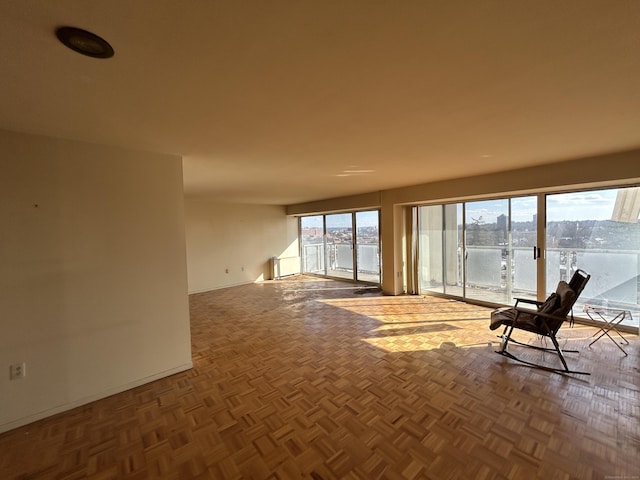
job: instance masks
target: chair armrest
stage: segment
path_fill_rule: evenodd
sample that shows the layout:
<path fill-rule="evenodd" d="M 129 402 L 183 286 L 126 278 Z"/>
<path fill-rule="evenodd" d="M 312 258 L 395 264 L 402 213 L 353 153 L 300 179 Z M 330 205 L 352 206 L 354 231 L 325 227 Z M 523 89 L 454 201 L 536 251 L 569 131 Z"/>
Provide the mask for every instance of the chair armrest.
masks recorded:
<path fill-rule="evenodd" d="M 520 313 L 524 313 L 532 315 L 543 315 L 536 310 L 529 308 L 527 308 L 515 306 L 513 309 Z"/>
<path fill-rule="evenodd" d="M 524 303 L 533 304 L 539 307 L 541 305 L 545 302 L 525 298 L 515 297 L 514 298 L 516 301 L 515 306 L 517 306 L 520 302 Z"/>
<path fill-rule="evenodd" d="M 567 320 L 567 316 L 559 316 L 546 313 L 540 312 L 539 311 L 521 307 L 514 307 L 517 313 L 513 323 L 517 328 L 518 318 L 520 313 L 525 313 L 534 316 L 540 320 L 539 328 L 540 332 L 539 333 L 547 334 L 553 331 L 557 331 L 563 323 Z M 555 320 L 557 323 L 557 328 L 551 329 L 547 320 Z"/>
<path fill-rule="evenodd" d="M 559 316 L 541 312 L 536 310 L 520 307 L 514 307 L 515 310 L 521 313 L 525 313 L 533 315 L 544 318 L 559 320 L 565 321 L 567 318 L 567 316 Z"/>

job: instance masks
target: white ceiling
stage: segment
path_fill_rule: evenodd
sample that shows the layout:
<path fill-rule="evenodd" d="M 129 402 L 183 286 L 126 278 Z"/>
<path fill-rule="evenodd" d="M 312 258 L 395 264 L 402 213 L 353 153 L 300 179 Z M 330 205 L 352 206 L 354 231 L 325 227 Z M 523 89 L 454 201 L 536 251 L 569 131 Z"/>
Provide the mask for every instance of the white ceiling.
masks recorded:
<path fill-rule="evenodd" d="M 185 195 L 237 202 L 289 204 L 503 170 L 640 147 L 640 0 L 178 0 L 1 0 L 0 13 L 0 128 L 184 156 Z M 100 60 L 82 56 L 62 46 L 53 34 L 56 27 L 65 25 L 87 29 L 107 39 L 117 52 L 112 59 Z"/>

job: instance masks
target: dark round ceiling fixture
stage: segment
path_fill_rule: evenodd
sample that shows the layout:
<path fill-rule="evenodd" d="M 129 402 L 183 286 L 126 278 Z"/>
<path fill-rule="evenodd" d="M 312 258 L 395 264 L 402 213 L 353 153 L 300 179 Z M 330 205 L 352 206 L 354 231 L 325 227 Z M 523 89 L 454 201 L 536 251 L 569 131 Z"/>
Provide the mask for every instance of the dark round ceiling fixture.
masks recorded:
<path fill-rule="evenodd" d="M 74 27 L 61 27 L 56 30 L 56 37 L 67 47 L 81 54 L 96 58 L 109 58 L 114 55 L 114 51 L 110 44 L 102 38 L 90 32 Z"/>

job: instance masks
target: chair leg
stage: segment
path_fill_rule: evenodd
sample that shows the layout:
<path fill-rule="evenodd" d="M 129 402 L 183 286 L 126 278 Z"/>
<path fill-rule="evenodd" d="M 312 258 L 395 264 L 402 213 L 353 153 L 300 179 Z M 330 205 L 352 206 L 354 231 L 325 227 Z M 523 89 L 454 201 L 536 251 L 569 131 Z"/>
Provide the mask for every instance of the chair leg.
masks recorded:
<path fill-rule="evenodd" d="M 557 351 L 555 348 L 539 347 L 541 346 L 532 345 L 527 343 L 521 342 L 511 337 L 510 342 L 530 348 L 542 351 L 557 353 Z M 563 352 L 568 353 L 580 353 L 579 350 L 563 350 Z"/>
<path fill-rule="evenodd" d="M 514 327 L 513 323 L 512 325 L 506 325 L 504 330 L 503 331 L 502 335 L 497 336 L 502 339 L 501 340 L 499 349 L 500 350 L 495 353 L 501 353 L 501 354 L 507 351 L 507 347 L 508 343 L 511 339 L 511 335 L 513 331 Z"/>
<path fill-rule="evenodd" d="M 557 340 L 554 335 L 549 335 L 555 348 L 544 348 L 519 342 L 511 338 L 514 327 L 515 326 L 511 325 L 506 327 L 501 337 L 500 349 L 495 352 L 506 357 L 532 367 L 557 373 L 565 373 L 585 375 L 590 375 L 590 373 L 586 372 L 570 370 L 563 353 Z M 555 368 L 530 362 L 519 358 L 507 351 L 507 346 L 510 341 L 529 348 L 551 352 L 557 354 L 564 368 Z M 578 353 L 578 351 L 571 350 L 570 352 Z"/>
<path fill-rule="evenodd" d="M 558 355 L 564 367 L 565 371 L 569 372 L 569 369 L 567 363 L 557 340 L 555 337 L 555 335 L 551 335 L 550 337 L 554 345 Z"/>
<path fill-rule="evenodd" d="M 549 371 L 554 373 L 565 374 L 571 374 L 590 375 L 590 372 L 575 371 L 567 369 L 555 368 L 542 365 L 531 362 L 521 359 L 510 353 L 505 351 L 506 352 L 495 352 L 501 355 L 534 368 Z"/>

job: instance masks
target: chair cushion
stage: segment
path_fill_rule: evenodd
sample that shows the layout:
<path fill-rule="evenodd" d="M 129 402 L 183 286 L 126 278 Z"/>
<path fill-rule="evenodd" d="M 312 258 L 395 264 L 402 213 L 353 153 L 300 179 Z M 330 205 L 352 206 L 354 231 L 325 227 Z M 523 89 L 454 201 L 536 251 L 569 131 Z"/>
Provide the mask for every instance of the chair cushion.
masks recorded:
<path fill-rule="evenodd" d="M 506 307 L 501 307 L 491 312 L 490 330 L 494 330 L 498 328 L 502 325 L 510 325 L 514 324 L 517 315 L 517 326 L 519 328 L 535 332 L 537 328 L 535 320 L 535 315 L 524 313 L 516 314 L 518 313 L 514 308 Z"/>
<path fill-rule="evenodd" d="M 548 297 L 542 305 L 540 305 L 539 311 L 543 313 L 551 314 L 558 309 L 561 303 L 560 296 L 554 292 Z"/>
<path fill-rule="evenodd" d="M 506 307 L 501 307 L 491 312 L 490 330 L 494 330 L 504 324 L 505 325 L 512 324 L 516 313 L 512 308 Z"/>
<path fill-rule="evenodd" d="M 521 313 L 517 317 L 517 328 L 544 335 L 555 334 L 564 321 L 575 301 L 576 297 L 575 293 L 566 281 L 560 281 L 557 287 L 556 292 L 551 294 L 547 299 L 540 307 L 538 311 L 549 315 L 553 315 L 559 317 L 558 319 L 544 318 L 535 314 Z M 516 316 L 517 312 L 514 308 L 506 307 L 502 307 L 495 310 L 491 313 L 490 329 L 494 330 L 503 325 L 513 325 L 516 321 Z"/>
<path fill-rule="evenodd" d="M 564 281 L 560 281 L 555 293 L 557 306 L 553 311 L 543 312 L 559 318 L 548 318 L 538 317 L 537 320 L 538 327 L 541 332 L 545 334 L 551 333 L 555 334 L 563 324 L 576 299 L 575 291 Z"/>
<path fill-rule="evenodd" d="M 556 294 L 557 294 L 560 300 L 559 306 L 551 314 L 564 317 L 568 314 L 576 299 L 575 293 L 571 287 L 564 281 L 560 281 L 556 290 Z"/>

